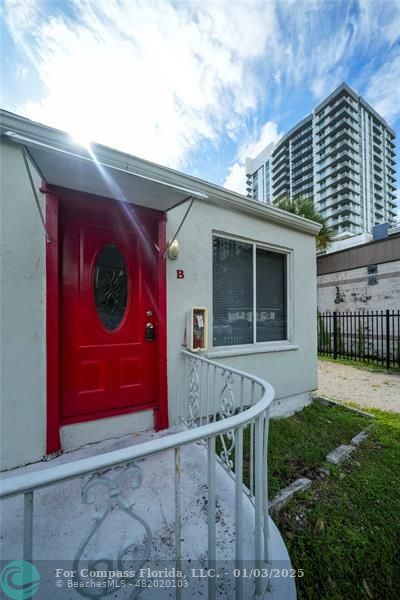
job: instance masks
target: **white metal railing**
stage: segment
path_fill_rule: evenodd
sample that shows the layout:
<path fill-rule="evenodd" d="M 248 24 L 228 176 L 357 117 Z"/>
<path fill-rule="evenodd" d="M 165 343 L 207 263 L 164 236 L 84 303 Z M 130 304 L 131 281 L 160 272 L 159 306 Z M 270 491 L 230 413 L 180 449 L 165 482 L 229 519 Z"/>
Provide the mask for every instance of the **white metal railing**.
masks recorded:
<path fill-rule="evenodd" d="M 180 571 L 182 559 L 181 543 L 182 511 L 180 458 L 182 447 L 197 442 L 205 443 L 207 447 L 208 527 L 208 564 L 214 565 L 217 559 L 216 528 L 216 470 L 218 461 L 233 477 L 235 489 L 235 565 L 240 569 L 243 559 L 243 537 L 252 534 L 244 529 L 243 504 L 246 493 L 254 504 L 255 516 L 254 545 L 255 575 L 269 560 L 267 453 L 268 442 L 269 409 L 275 393 L 270 384 L 257 377 L 183 350 L 179 401 L 180 409 L 178 421 L 185 426 L 179 431 L 147 442 L 18 476 L 6 478 L 0 482 L 0 499 L 24 495 L 23 558 L 29 561 L 33 559 L 34 496 L 37 490 L 80 477 L 89 476 L 81 490 L 82 503 L 90 504 L 89 491 L 99 484 L 108 491 L 108 499 L 102 514 L 98 514 L 88 534 L 77 549 L 73 565 L 79 579 L 78 565 L 86 545 L 114 508 L 122 510 L 143 527 L 145 534 L 145 550 L 141 559 L 143 565 L 150 556 L 152 537 L 151 526 L 128 506 L 121 495 L 121 483 L 129 475 L 131 479 L 131 490 L 141 487 L 144 475 L 137 461 L 170 450 L 174 450 L 175 498 L 175 550 L 176 572 Z M 268 588 L 268 579 L 255 576 L 253 598 L 262 598 Z M 101 598 L 111 592 L 106 587 L 102 595 L 97 588 L 92 595 L 88 589 L 81 591 L 78 586 L 75 590 L 86 597 Z M 208 582 L 208 599 L 216 599 L 216 578 L 209 577 Z M 235 599 L 243 599 L 243 578 L 239 577 L 235 581 Z M 113 479 L 106 477 L 108 471 L 116 466 L 125 468 Z M 176 584 L 176 598 L 181 599 L 182 589 Z M 118 555 L 124 555 L 125 548 Z"/>
<path fill-rule="evenodd" d="M 239 569 L 243 559 L 243 493 L 247 492 L 255 506 L 255 543 L 254 554 L 256 568 L 268 563 L 268 483 L 267 470 L 269 407 L 275 395 L 272 386 L 260 378 L 183 350 L 182 355 L 180 406 L 180 418 L 183 424 L 192 429 L 206 429 L 213 425 L 220 425 L 217 435 L 204 436 L 207 442 L 208 456 L 208 560 L 215 561 L 215 473 L 216 461 L 219 461 L 235 479 L 235 561 Z M 266 590 L 265 579 L 263 584 L 261 578 L 255 578 L 255 598 L 261 598 Z M 239 578 L 235 581 L 237 599 L 243 598 L 243 580 Z M 215 581 L 209 580 L 208 599 L 215 599 Z"/>

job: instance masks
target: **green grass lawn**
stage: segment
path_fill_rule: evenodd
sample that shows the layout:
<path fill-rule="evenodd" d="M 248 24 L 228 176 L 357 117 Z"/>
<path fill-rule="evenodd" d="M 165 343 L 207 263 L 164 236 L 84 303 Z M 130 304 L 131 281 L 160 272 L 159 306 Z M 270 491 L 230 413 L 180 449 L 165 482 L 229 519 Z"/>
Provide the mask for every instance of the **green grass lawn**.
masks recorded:
<path fill-rule="evenodd" d="M 269 491 L 270 497 L 274 495 L 282 488 L 290 484 L 297 478 L 303 476 L 312 478 L 320 475 L 318 470 L 324 462 L 326 455 L 341 444 L 348 444 L 353 436 L 362 430 L 370 426 L 372 419 L 365 417 L 341 407 L 323 405 L 319 402 L 315 402 L 302 411 L 287 419 L 271 420 L 270 424 L 269 463 Z"/>
<path fill-rule="evenodd" d="M 370 427 L 370 437 L 340 467 L 328 466 L 332 474 L 327 478 L 316 477 L 312 487 L 305 492 L 296 495 L 290 503 L 273 516 L 284 538 L 294 567 L 304 569 L 304 577 L 297 580 L 298 600 L 354 600 L 363 599 L 398 600 L 400 596 L 400 415 L 373 411 L 377 418 L 373 420 L 356 415 L 342 408 L 326 407 L 316 402 L 290 419 L 271 421 L 270 450 L 270 489 L 274 491 L 292 481 L 299 475 L 313 475 L 324 460 L 325 454 L 341 443 L 348 443 L 353 435 L 365 427 Z"/>

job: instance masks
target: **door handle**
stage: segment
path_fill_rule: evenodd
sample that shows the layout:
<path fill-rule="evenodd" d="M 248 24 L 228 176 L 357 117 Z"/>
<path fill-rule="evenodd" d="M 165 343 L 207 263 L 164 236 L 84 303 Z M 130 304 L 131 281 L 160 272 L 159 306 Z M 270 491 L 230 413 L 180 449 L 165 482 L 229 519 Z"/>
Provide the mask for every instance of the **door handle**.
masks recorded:
<path fill-rule="evenodd" d="M 146 325 L 145 340 L 148 341 L 154 341 L 155 337 L 155 329 L 154 325 L 150 322 L 149 321 Z"/>

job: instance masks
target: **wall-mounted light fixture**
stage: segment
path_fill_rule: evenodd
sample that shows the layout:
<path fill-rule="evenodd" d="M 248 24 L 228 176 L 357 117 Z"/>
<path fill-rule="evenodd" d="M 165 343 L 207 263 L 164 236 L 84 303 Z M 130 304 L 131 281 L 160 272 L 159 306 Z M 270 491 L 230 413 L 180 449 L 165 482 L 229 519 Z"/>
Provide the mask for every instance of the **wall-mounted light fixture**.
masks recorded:
<path fill-rule="evenodd" d="M 172 239 L 168 244 L 168 249 L 167 254 L 168 252 L 168 257 L 172 260 L 176 260 L 178 257 L 180 253 L 180 245 L 178 240 L 176 239 Z"/>

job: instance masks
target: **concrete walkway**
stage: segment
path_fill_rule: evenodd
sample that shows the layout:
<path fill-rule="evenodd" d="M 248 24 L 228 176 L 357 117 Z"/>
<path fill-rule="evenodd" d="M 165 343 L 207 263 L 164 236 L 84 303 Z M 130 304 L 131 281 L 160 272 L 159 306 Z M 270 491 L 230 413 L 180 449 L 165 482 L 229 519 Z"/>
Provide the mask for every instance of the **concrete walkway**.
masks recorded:
<path fill-rule="evenodd" d="M 143 561 L 143 566 L 156 571 L 169 570 L 175 566 L 175 494 L 174 483 L 175 461 L 173 450 L 169 450 L 137 461 L 131 471 L 117 467 L 100 476 L 90 486 L 87 477 L 80 477 L 36 491 L 34 497 L 34 528 L 33 561 L 40 573 L 41 581 L 37 600 L 78 600 L 81 596 L 101 598 L 101 589 L 89 587 L 100 581 L 100 577 L 90 578 L 84 570 L 120 569 L 118 557 L 124 569 L 131 569 Z M 207 567 L 207 449 L 201 444 L 190 444 L 181 449 L 182 564 L 186 577 L 182 592 L 183 599 L 207 599 L 207 578 L 198 576 L 198 569 Z M 216 464 L 216 544 L 218 565 L 217 597 L 222 600 L 231 600 L 235 595 L 234 561 L 235 557 L 235 482 L 220 465 Z M 19 496 L 0 501 L 2 532 L 0 539 L 0 559 L 7 561 L 22 559 L 23 521 L 23 497 Z M 12 476 L 23 475 L 116 449 L 161 435 L 147 433 L 99 443 L 65 454 L 46 463 L 39 463 L 16 469 L 1 476 L 0 482 Z M 142 600 L 175 599 L 174 576 L 160 575 L 157 586 L 149 583 L 144 588 L 133 580 L 124 588 L 112 590 L 112 600 L 131 600 L 139 593 Z M 243 529 L 242 536 L 243 566 L 249 569 L 254 566 L 254 506 L 247 496 L 243 495 Z M 273 569 L 290 571 L 291 563 L 279 531 L 270 518 L 270 555 Z M 272 579 L 268 600 L 295 600 L 295 578 L 283 576 Z M 245 598 L 253 597 L 253 577 L 243 579 Z M 74 569 L 82 575 L 80 588 L 72 588 L 73 578 L 68 572 Z M 111 499 L 113 504 L 106 517 L 102 518 Z M 118 499 L 135 514 L 121 509 Z M 136 466 L 142 471 L 143 481 L 137 476 Z M 64 569 L 66 574 L 57 575 L 56 569 Z M 87 495 L 81 493 L 89 485 Z"/>
<path fill-rule="evenodd" d="M 400 413 L 400 375 L 375 372 L 371 372 L 367 370 L 328 361 L 318 361 L 318 369 L 319 385 L 317 393 L 322 396 L 342 402 L 353 402 L 365 408 L 377 408 L 382 410 Z"/>

